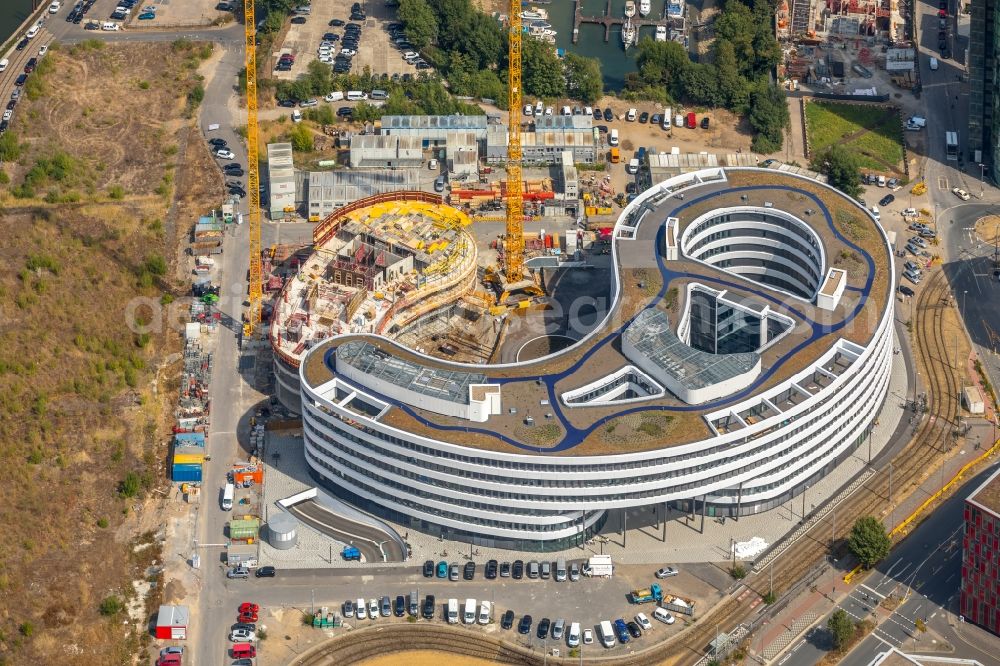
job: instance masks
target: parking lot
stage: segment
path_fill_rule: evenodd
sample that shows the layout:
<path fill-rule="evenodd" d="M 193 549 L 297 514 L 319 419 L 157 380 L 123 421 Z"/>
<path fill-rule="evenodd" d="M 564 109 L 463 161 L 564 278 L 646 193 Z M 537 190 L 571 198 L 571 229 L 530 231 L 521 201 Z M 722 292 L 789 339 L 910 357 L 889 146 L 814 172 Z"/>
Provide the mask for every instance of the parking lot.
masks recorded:
<path fill-rule="evenodd" d="M 276 60 L 280 54 L 290 52 L 296 55 L 295 63 L 289 71 L 274 71 L 273 76 L 280 80 L 293 80 L 307 70 L 309 63 L 317 58 L 317 51 L 325 33 L 332 32 L 342 39 L 344 35 L 344 26 L 330 26 L 330 21 L 335 19 L 360 25 L 362 32 L 358 50 L 351 63 L 351 72 L 361 73 L 367 65 L 373 73 L 399 74 L 416 73 L 415 67 L 402 59 L 402 53 L 392 42 L 386 26 L 396 20 L 395 9 L 378 2 L 360 2 L 366 13 L 366 20 L 350 20 L 351 8 L 355 0 L 314 0 L 311 5 L 311 14 L 302 17 L 306 21 L 290 23 L 284 39 L 273 56 Z M 332 52 L 339 52 L 339 40 Z"/>
<path fill-rule="evenodd" d="M 343 614 L 344 601 L 365 600 L 366 606 L 375 598 L 379 606 L 384 595 L 394 604 L 397 596 L 403 596 L 408 606 L 411 592 L 416 594 L 422 607 L 427 595 L 434 595 L 434 620 L 426 620 L 421 617 L 422 608 L 418 608 L 418 621 L 445 624 L 449 598 L 457 599 L 460 611 L 468 598 L 492 603 L 493 621 L 486 625 L 466 625 L 467 630 L 484 632 L 506 640 L 539 649 L 561 648 L 564 655 L 567 648 L 565 634 L 560 640 L 538 637 L 538 625 L 543 618 L 564 620 L 567 633 L 573 621 L 593 632 L 595 641 L 589 652 L 597 650 L 607 655 L 622 654 L 674 636 L 685 628 L 690 619 L 674 612 L 675 622 L 669 625 L 654 619 L 655 603 L 630 604 L 626 596 L 629 591 L 658 582 L 667 594 L 678 594 L 695 600 L 697 613 L 703 612 L 719 599 L 719 592 L 699 575 L 714 579 L 720 570 L 712 565 L 693 565 L 682 567 L 679 576 L 658 581 L 653 577 L 654 566 L 616 565 L 613 578 L 582 578 L 577 582 L 507 577 L 488 580 L 484 578 L 484 562 L 478 562 L 474 580 L 451 581 L 437 578 L 424 578 L 419 571 L 406 576 L 402 571 L 372 570 L 363 575 L 339 576 L 335 579 L 315 580 L 305 571 L 288 572 L 279 570 L 277 578 L 227 582 L 233 608 L 246 601 L 262 605 L 259 621 L 271 635 L 289 635 L 312 642 L 323 639 L 316 629 L 302 626 L 302 612 L 287 612 L 295 608 L 307 613 L 325 605 L 331 613 Z M 643 636 L 607 650 L 600 646 L 597 625 L 603 620 L 632 620 L 640 611 L 648 617 L 652 628 L 643 632 Z M 295 641 L 286 641 L 281 645 L 268 643 L 261 664 L 287 663 Z M 371 619 L 366 612 L 366 619 L 344 618 L 344 626 L 354 628 L 411 621 L 405 617 L 381 616 Z M 518 624 L 526 613 L 533 617 L 528 634 L 518 634 Z M 511 629 L 502 629 L 501 618 L 508 609 L 515 613 Z M 458 558 L 457 562 L 462 568 L 467 560 Z M 341 630 L 335 629 L 327 635 L 337 635 Z"/>

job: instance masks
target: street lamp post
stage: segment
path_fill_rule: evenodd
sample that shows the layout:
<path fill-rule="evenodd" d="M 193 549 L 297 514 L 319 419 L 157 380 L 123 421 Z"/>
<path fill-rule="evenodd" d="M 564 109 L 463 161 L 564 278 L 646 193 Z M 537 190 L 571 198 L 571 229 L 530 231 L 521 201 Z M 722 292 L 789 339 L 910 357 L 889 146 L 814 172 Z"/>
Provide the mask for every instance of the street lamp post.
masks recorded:
<path fill-rule="evenodd" d="M 979 165 L 981 169 L 981 188 L 980 199 L 982 199 L 984 195 L 984 176 L 985 164 L 981 162 Z"/>

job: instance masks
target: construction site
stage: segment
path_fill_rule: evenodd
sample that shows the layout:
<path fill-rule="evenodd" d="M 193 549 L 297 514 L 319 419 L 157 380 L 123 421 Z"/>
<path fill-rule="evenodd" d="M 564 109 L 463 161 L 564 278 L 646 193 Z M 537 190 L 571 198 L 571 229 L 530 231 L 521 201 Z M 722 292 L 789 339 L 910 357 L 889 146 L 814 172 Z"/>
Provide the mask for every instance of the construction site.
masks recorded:
<path fill-rule="evenodd" d="M 824 89 L 861 82 L 861 88 L 837 89 L 837 93 L 875 96 L 887 94 L 887 90 L 878 90 L 876 73 L 884 71 L 893 85 L 908 89 L 917 84 L 915 71 L 916 51 L 908 40 L 906 26 L 910 10 L 896 0 L 783 0 L 776 11 L 776 35 L 783 48 L 784 58 L 779 67 L 779 76 L 792 91 L 801 85 Z M 887 50 L 882 47 L 886 42 L 892 47 Z"/>

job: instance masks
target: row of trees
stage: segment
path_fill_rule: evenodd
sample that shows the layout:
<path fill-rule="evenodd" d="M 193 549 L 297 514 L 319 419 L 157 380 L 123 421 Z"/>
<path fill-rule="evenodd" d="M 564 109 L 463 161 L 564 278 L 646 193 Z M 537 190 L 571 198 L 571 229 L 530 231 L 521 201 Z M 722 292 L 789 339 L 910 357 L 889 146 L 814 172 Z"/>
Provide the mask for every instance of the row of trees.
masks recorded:
<path fill-rule="evenodd" d="M 728 0 L 715 23 L 713 63 L 696 63 L 691 61 L 686 49 L 677 42 L 656 42 L 647 38 L 640 42 L 637 55 L 638 71 L 626 75 L 625 92 L 627 96 L 657 100 L 663 103 L 678 102 L 710 107 L 723 107 L 746 117 L 755 133 L 753 149 L 763 153 L 777 152 L 783 143 L 783 132 L 789 121 L 784 92 L 770 81 L 770 74 L 781 58 L 781 51 L 772 31 L 773 6 L 766 0 Z"/>
<path fill-rule="evenodd" d="M 450 89 L 455 95 L 490 98 L 505 106 L 507 94 L 507 36 L 499 22 L 477 9 L 470 0 L 400 0 L 398 15 L 407 37 L 448 80 Z M 561 60 L 557 58 L 551 46 L 525 35 L 522 49 L 523 93 L 528 96 L 549 98 L 570 97 L 589 104 L 595 101 L 604 93 L 599 61 L 572 54 Z"/>

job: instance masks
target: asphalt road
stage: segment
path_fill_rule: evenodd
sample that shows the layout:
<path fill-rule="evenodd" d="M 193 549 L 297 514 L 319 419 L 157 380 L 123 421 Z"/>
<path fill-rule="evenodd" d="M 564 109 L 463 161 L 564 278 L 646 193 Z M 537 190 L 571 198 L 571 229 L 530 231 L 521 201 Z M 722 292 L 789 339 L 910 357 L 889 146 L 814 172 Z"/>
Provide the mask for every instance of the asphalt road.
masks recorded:
<path fill-rule="evenodd" d="M 992 466 L 966 482 L 959 490 L 913 532 L 845 599 L 837 604 L 855 620 L 875 619 L 874 610 L 886 596 L 904 600 L 892 613 L 880 612 L 876 629 L 840 662 L 841 666 L 866 666 L 880 653 L 892 647 L 912 651 L 915 638 L 922 638 L 915 624 L 916 619 L 924 620 L 930 632 L 954 646 L 955 652 L 947 656 L 973 658 L 985 664 L 995 663 L 995 658 L 965 640 L 954 630 L 961 573 L 963 514 L 964 499 L 996 469 Z M 831 647 L 829 636 L 825 629 L 828 613 L 778 663 L 782 666 L 810 666 L 818 662 Z"/>

